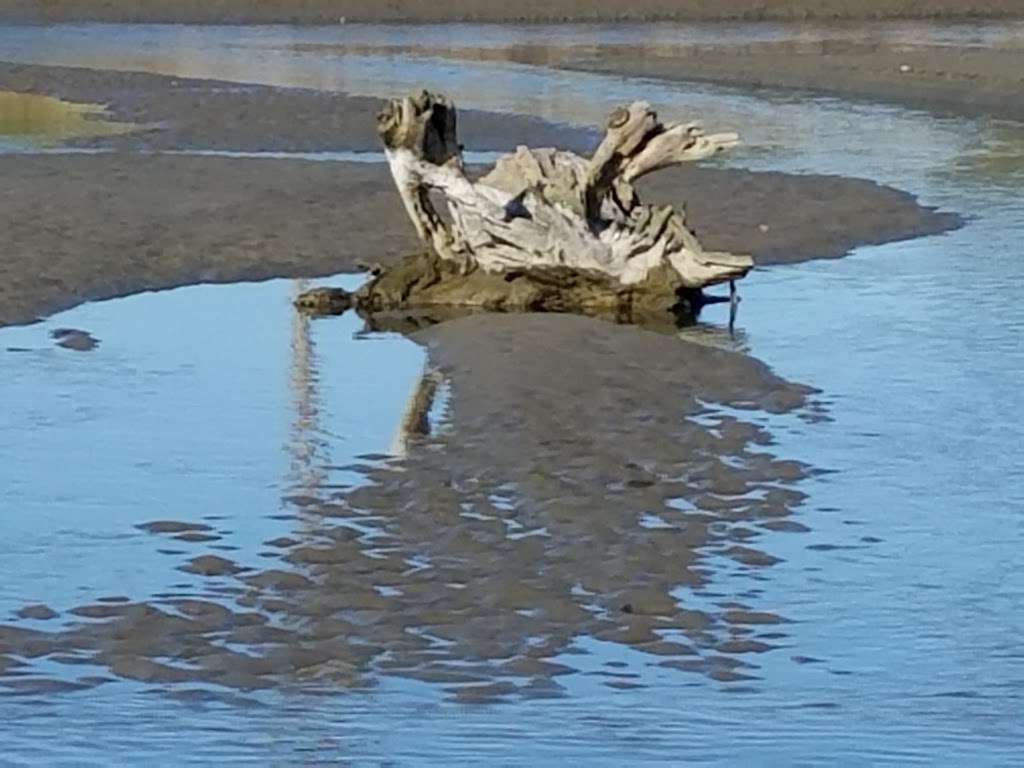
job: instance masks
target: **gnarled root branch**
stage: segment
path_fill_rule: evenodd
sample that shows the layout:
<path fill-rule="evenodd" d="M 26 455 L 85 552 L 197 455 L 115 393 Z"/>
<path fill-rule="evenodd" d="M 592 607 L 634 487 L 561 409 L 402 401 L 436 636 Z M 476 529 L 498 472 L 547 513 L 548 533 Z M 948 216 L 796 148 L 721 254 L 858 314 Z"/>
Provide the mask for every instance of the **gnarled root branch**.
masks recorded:
<path fill-rule="evenodd" d="M 641 203 L 632 183 L 644 175 L 678 163 L 698 160 L 737 145 L 738 137 L 730 132 L 705 136 L 695 124 L 662 124 L 650 106 L 639 101 L 611 113 L 603 139 L 590 159 L 562 150 L 521 148 L 500 158 L 488 173 L 474 182 L 466 174 L 457 137 L 457 112 L 450 99 L 425 92 L 393 101 L 379 114 L 377 127 L 398 192 L 427 253 L 403 260 L 379 272 L 349 300 L 363 315 L 397 309 L 451 307 L 504 311 L 562 311 L 604 314 L 627 320 L 639 314 L 692 314 L 704 287 L 741 278 L 753 267 L 749 256 L 705 251 L 686 223 L 683 211 Z M 346 298 L 322 292 L 299 299 L 308 309 L 342 307 Z M 436 208 L 431 193 L 443 199 L 447 216 Z"/>

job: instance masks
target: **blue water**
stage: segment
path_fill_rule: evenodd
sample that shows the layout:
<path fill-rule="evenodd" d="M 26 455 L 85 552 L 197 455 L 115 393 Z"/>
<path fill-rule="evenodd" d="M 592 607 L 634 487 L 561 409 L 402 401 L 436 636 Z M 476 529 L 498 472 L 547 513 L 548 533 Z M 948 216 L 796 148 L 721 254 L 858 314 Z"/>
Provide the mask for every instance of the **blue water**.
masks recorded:
<path fill-rule="evenodd" d="M 215 52 L 229 30 L 139 28 L 112 40 L 110 27 L 0 30 L 0 57 L 116 65 L 145 38 L 155 70 L 207 76 L 235 79 L 390 94 L 426 77 L 464 104 L 591 123 L 617 103 L 638 96 L 741 132 L 748 143 L 727 162 L 748 167 L 851 174 L 892 183 L 971 218 L 966 228 L 936 237 L 861 249 L 846 259 L 757 271 L 744 281 L 740 322 L 745 349 L 784 377 L 821 389 L 830 421 L 755 415 L 773 430 L 772 453 L 831 471 L 799 485 L 809 496 L 795 517 L 806 533 L 762 532 L 757 547 L 783 561 L 756 575 L 711 563 L 713 591 L 758 590 L 758 604 L 789 618 L 783 647 L 758 656 L 757 680 L 729 685 L 647 664 L 649 657 L 625 646 L 579 637 L 577 653 L 556 658 L 576 671 L 559 679 L 566 695 L 468 706 L 453 702 L 439 686 L 381 675 L 366 689 L 326 696 L 291 690 L 217 691 L 204 703 L 174 700 L 174 691 L 120 679 L 77 693 L 0 696 L 1 765 L 177 764 L 518 765 L 1018 765 L 1024 744 L 1024 396 L 1024 258 L 1024 126 L 1012 122 L 937 118 L 915 111 L 780 94 L 752 97 L 731 90 L 551 72 L 543 69 L 428 61 L 411 69 L 385 57 L 317 57 L 252 45 Z M 108 594 L 143 599 L 174 584 L 198 590 L 198 580 L 174 570 L 183 556 L 155 554 L 155 540 L 132 526 L 152 519 L 210 520 L 237 563 L 256 563 L 260 542 L 289 531 L 282 498 L 315 483 L 361 483 L 352 461 L 390 451 L 401 408 L 423 365 L 423 350 L 402 336 L 363 335 L 354 316 L 308 323 L 290 311 L 291 284 L 277 281 L 258 285 L 202 286 L 83 306 L 40 325 L 0 330 L 0 357 L 0 550 L 6 579 L 0 586 L 0 613 L 39 601 L 61 611 Z M 101 343 L 85 354 L 55 347 L 48 331 L 64 325 L 89 330 Z M 612 690 L 595 674 L 622 662 L 643 688 Z M 204 553 L 210 546 L 172 542 L 178 551 Z M 712 308 L 704 322 L 722 324 L 722 308 Z M 354 32 L 312 31 L 312 40 Z M 498 72 L 508 89 L 486 88 Z"/>

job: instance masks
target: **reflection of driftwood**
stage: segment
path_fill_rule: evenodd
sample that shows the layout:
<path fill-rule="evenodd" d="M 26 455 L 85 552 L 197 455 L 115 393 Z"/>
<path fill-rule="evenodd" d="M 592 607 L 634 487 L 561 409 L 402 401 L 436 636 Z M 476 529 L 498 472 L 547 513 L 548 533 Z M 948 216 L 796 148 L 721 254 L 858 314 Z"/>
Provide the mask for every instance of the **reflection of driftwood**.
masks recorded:
<path fill-rule="evenodd" d="M 498 311 L 563 311 L 608 314 L 628 321 L 635 315 L 677 310 L 691 315 L 701 288 L 743 277 L 753 265 L 750 257 L 704 250 L 681 213 L 671 207 L 641 204 L 632 182 L 663 167 L 710 156 L 737 144 L 736 134 L 705 135 L 693 124 L 663 125 L 649 106 L 641 101 L 611 113 L 604 138 L 590 158 L 555 149 L 520 149 L 499 159 L 492 170 L 475 182 L 466 174 L 457 137 L 455 107 L 446 97 L 424 93 L 391 102 L 378 117 L 378 129 L 401 199 L 427 252 L 378 271 L 351 299 L 356 308 L 367 311 L 458 305 Z M 305 307 L 319 311 L 339 311 L 349 297 L 322 293 L 304 298 Z M 443 201 L 445 210 L 439 211 L 432 196 Z"/>
<path fill-rule="evenodd" d="M 407 454 L 409 444 L 417 438 L 430 434 L 429 413 L 434 403 L 439 388 L 443 381 L 443 375 L 438 371 L 426 366 L 417 381 L 402 412 L 389 452 L 393 455 L 403 457 Z"/>

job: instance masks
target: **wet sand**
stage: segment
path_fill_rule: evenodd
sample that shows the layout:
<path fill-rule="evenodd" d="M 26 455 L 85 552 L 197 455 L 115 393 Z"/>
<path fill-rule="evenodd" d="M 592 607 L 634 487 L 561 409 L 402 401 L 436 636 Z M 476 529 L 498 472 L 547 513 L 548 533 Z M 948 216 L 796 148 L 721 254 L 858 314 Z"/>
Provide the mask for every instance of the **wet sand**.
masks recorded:
<path fill-rule="evenodd" d="M 120 154 L 89 156 L 0 156 L 0 172 L 5 180 L 0 202 L 7 223 L 0 272 L 0 324 L 23 323 L 82 302 L 202 282 L 230 282 L 285 277 L 308 277 L 355 271 L 360 263 L 386 263 L 418 247 L 386 167 L 379 164 L 139 155 Z M 689 217 L 708 247 L 751 252 L 761 265 L 842 255 L 856 245 L 943 231 L 959 224 L 958 217 L 920 207 L 909 194 L 860 180 L 686 167 L 649 184 L 649 199 L 688 203 Z M 821 223 L 827 208 L 832 224 Z"/>
<path fill-rule="evenodd" d="M 786 644 L 786 618 L 762 601 L 754 584 L 780 558 L 758 544 L 765 531 L 806 531 L 792 516 L 805 498 L 797 486 L 814 470 L 766 452 L 772 434 L 746 412 L 819 416 L 809 388 L 786 381 L 744 355 L 578 316 L 470 316 L 413 334 L 450 393 L 442 428 L 407 436 L 402 460 L 371 461 L 349 468 L 371 481 L 353 490 L 307 482 L 301 477 L 329 477 L 333 467 L 311 465 L 281 500 L 296 522 L 292 534 L 264 543 L 260 568 L 244 567 L 213 543 L 220 538 L 199 520 L 140 519 L 133 535 L 153 537 L 153 547 L 199 584 L 132 598 L 99 595 L 71 608 L 26 600 L 16 618 L 47 625 L 0 624 L 0 689 L 22 695 L 89 689 L 113 678 L 132 679 L 179 698 L 209 683 L 240 691 L 282 687 L 332 691 L 371 685 L 384 674 L 441 684 L 460 702 L 564 695 L 559 677 L 574 672 L 581 636 L 626 645 L 644 653 L 645 665 L 693 673 L 728 684 L 758 677 L 757 655 Z M 114 153 L 100 155 L 0 157 L 0 207 L 10 216 L 0 277 L 0 323 L 20 322 L 81 301 L 191 283 L 321 275 L 354 269 L 359 261 L 385 261 L 417 245 L 383 165 Z M 709 248 L 750 247 L 762 264 L 837 255 L 856 244 L 946 229 L 959 220 L 921 208 L 907 194 L 858 180 L 698 168 L 668 172 L 645 187 L 651 199 L 688 200 L 690 215 Z M 323 138 L 282 117 L 252 115 L 262 96 L 316 113 L 320 97 L 298 92 L 217 97 L 218 85 L 178 82 L 191 96 L 172 103 L 118 96 L 116 87 L 132 78 L 112 74 L 112 112 L 121 119 L 165 123 L 161 131 L 95 140 L 99 145 L 149 150 L 180 144 L 237 148 L 231 129 L 242 121 L 241 146 L 316 147 Z M 101 98 L 104 75 L 64 71 L 45 87 L 36 71 L 27 87 L 63 96 Z M 642 668 L 619 665 L 586 672 L 610 688 L 642 685 Z M 533 124 L 486 116 L 498 146 Z M 360 147 L 365 137 L 341 123 L 330 148 Z M 136 81 L 141 90 L 159 90 L 167 79 Z M 74 675 L 85 661 L 103 673 Z M 835 223 L 821 226 L 826 204 Z M 730 585 L 733 571 L 750 576 Z M 95 78 L 90 90 L 76 77 Z M 714 582 L 713 596 L 697 594 Z"/>
<path fill-rule="evenodd" d="M 385 165 L 138 154 L 167 150 L 378 150 L 372 122 L 381 101 L 301 89 L 282 89 L 130 73 L 0 64 L 0 88 L 107 104 L 112 117 L 150 127 L 137 133 L 76 140 L 73 145 L 112 150 L 113 154 L 60 156 L 0 156 L 0 171 L 6 181 L 0 197 L 8 223 L 0 274 L 0 324 L 23 323 L 81 302 L 195 283 L 319 276 L 357 270 L 359 263 L 386 263 L 418 247 Z M 760 265 L 842 256 L 854 247 L 945 231 L 961 224 L 958 216 L 921 207 L 909 194 L 862 180 L 686 166 L 656 175 L 642 185 L 642 193 L 654 201 L 688 205 L 689 219 L 709 248 L 752 253 Z M 531 118 L 460 110 L 460 132 L 469 149 L 513 149 L 517 144 L 556 145 L 589 152 L 596 134 Z"/>
<path fill-rule="evenodd" d="M 442 3 L 383 3 L 366 0 L 259 0 L 210 0 L 202 3 L 197 0 L 110 2 L 103 0 L 0 0 L 0 20 L 33 23 L 74 21 L 194 23 L 285 23 L 308 24 L 336 23 L 340 20 L 376 22 L 526 21 L 530 22 L 656 20 L 701 21 L 743 20 L 859 20 L 885 18 L 930 18 L 953 19 L 990 18 L 1020 18 L 1024 12 L 1018 0 L 761 0 L 644 0 L 628 3 L 600 0 L 582 3 L 577 0 L 522 0 L 512 6 L 488 0 L 448 0 Z"/>

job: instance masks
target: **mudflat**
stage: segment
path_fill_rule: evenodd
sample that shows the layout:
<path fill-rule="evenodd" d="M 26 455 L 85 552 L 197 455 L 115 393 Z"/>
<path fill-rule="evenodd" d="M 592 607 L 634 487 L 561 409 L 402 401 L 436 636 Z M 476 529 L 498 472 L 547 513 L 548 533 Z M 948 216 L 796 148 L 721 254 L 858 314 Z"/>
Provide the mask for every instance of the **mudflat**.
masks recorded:
<path fill-rule="evenodd" d="M 787 619 L 750 595 L 736 594 L 719 607 L 681 607 L 672 591 L 704 584 L 726 563 L 764 570 L 780 559 L 756 540 L 765 531 L 804 530 L 791 516 L 805 498 L 797 486 L 814 469 L 764 452 L 773 439 L 767 429 L 716 407 L 818 416 L 811 391 L 744 355 L 587 318 L 562 315 L 466 317 L 412 334 L 450 389 L 451 429 L 411 437 L 399 471 L 390 463 L 358 468 L 374 481 L 339 494 L 337 487 L 305 487 L 284 499 L 304 520 L 293 535 L 266 542 L 258 569 L 234 560 L 210 525 L 193 520 L 139 519 L 137 526 L 159 548 L 194 544 L 175 566 L 204 585 L 173 596 L 99 597 L 60 611 L 35 603 L 22 607 L 20 620 L 52 621 L 45 629 L 0 623 L 0 664 L 24 673 L 9 687 L 27 695 L 89 688 L 105 678 L 62 679 L 18 659 L 46 655 L 61 665 L 86 656 L 112 675 L 199 696 L 189 685 L 215 683 L 224 697 L 276 686 L 362 687 L 385 675 L 443 684 L 460 701 L 564 695 L 557 678 L 576 669 L 553 660 L 585 635 L 637 648 L 656 664 L 725 681 L 753 679 L 759 666 L 749 657 L 779 645 Z M 211 82 L 50 68 L 7 68 L 5 86 L 29 92 L 108 103 L 112 117 L 150 127 L 135 134 L 76 139 L 76 145 L 100 154 L 0 156 L 6 229 L 0 273 L 0 323 L 20 322 L 86 300 L 193 283 L 323 275 L 356 269 L 360 261 L 387 261 L 418 246 L 385 164 L 179 155 L 201 149 L 368 149 L 377 102 L 290 89 L 230 88 Z M 751 246 L 763 262 L 839 255 L 857 243 L 955 227 L 957 217 L 924 209 L 905 193 L 860 180 L 693 167 L 664 174 L 643 190 L 653 199 L 690 200 L 690 215 L 709 247 Z M 463 122 L 483 147 L 593 141 L 592 134 L 508 115 L 470 114 Z M 521 511 L 505 522 L 499 508 L 510 486 L 519 488 Z M 372 518 L 376 533 L 365 537 L 340 520 Z M 229 609 L 208 596 L 222 587 L 238 599 Z M 844 224 L 821 227 L 823 199 Z M 601 674 L 609 685 L 626 685 L 622 671 Z M 243 653 L 223 647 L 225 636 L 248 649 Z M 381 558 L 378 533 L 391 542 Z M 431 568 L 409 568 L 423 556 Z"/>
<path fill-rule="evenodd" d="M 50 157 L 0 156 L 0 170 L 6 183 L 0 193 L 5 219 L 4 259 L 0 264 L 0 324 L 23 323 L 84 301 L 203 282 L 223 282 L 326 275 L 357 270 L 359 263 L 385 263 L 419 247 L 387 170 L 382 164 L 112 154 Z M 650 199 L 689 200 L 689 216 L 709 248 L 746 250 L 762 264 L 841 255 L 856 245 L 905 238 L 958 226 L 957 216 L 923 208 L 908 194 L 863 180 L 698 168 L 669 172 L 651 188 Z M 821 225 L 826 207 L 837 224 Z"/>
<path fill-rule="evenodd" d="M 625 3 L 602 0 L 524 0 L 510 5 L 488 0 L 448 0 L 439 3 L 423 2 L 382 3 L 369 0 L 193 0 L 139 0 L 115 2 L 104 0 L 0 0 L 0 21 L 43 22 L 74 21 L 198 23 L 284 23 L 317 24 L 346 21 L 435 22 L 468 21 L 502 22 L 663 20 L 700 21 L 741 20 L 859 20 L 881 18 L 1020 18 L 1024 12 L 1018 0 L 718 0 L 712 3 L 701 0 L 641 0 Z"/>
<path fill-rule="evenodd" d="M 799 485 L 815 468 L 771 454 L 772 431 L 742 411 L 819 417 L 810 388 L 784 380 L 747 356 L 577 316 L 473 316 L 413 334 L 450 387 L 449 430 L 420 436 L 397 470 L 385 464 L 356 468 L 372 481 L 343 491 L 325 484 L 283 498 L 302 520 L 292 536 L 265 542 L 268 566 L 253 567 L 202 549 L 176 554 L 179 570 L 206 580 L 198 590 L 136 598 L 100 597 L 68 609 L 50 629 L 0 625 L 0 668 L 23 673 L 7 687 L 24 694 L 80 689 L 106 681 L 95 675 L 70 683 L 31 674 L 33 657 L 70 665 L 87 659 L 114 675 L 155 685 L 214 683 L 236 692 L 299 684 L 329 690 L 368 684 L 375 675 L 399 675 L 447 685 L 461 699 L 559 695 L 577 638 L 590 636 L 639 649 L 659 666 L 702 673 L 716 681 L 746 681 L 758 676 L 757 655 L 796 642 L 787 636 L 787 618 L 750 581 L 781 559 L 763 531 L 807 530 L 792 514 L 806 499 Z M 5 233 L 0 280 L 0 323 L 19 322 L 88 299 L 197 282 L 311 276 L 355 269 L 360 261 L 387 261 L 417 245 L 383 165 L 165 154 L 167 150 L 373 150 L 372 115 L 379 102 L 309 92 L 51 68 L 7 69 L 7 88 L 108 103 L 115 117 L 149 127 L 135 134 L 76 140 L 76 144 L 109 154 L 0 157 Z M 664 174 L 643 189 L 652 198 L 684 202 L 707 247 L 752 251 L 761 264 L 841 255 L 855 245 L 941 231 L 960 220 L 919 206 L 910 195 L 863 180 L 696 167 Z M 478 114 L 478 148 L 588 140 L 588 134 L 511 116 Z M 205 522 L 149 519 L 137 525 L 157 546 L 215 541 Z M 717 581 L 714 601 L 680 601 L 677 591 Z M 55 620 L 57 611 L 34 601 L 18 613 L 37 621 Z M 602 671 L 607 685 L 634 685 L 632 673 Z M 206 689 L 177 689 L 199 702 Z M 357 519 L 374 531 L 365 535 L 348 523 Z M 231 595 L 232 608 L 209 596 Z M 747 571 L 732 583 L 732 567 Z"/>
<path fill-rule="evenodd" d="M 176 154 L 184 150 L 377 150 L 372 121 L 381 101 L 306 90 L 248 86 L 134 73 L 6 65 L 0 67 L 0 88 L 107 103 L 113 117 L 145 126 L 134 134 L 80 138 L 72 143 L 102 154 L 0 156 L 0 169 L 6 182 L 0 194 L 5 220 L 4 260 L 0 265 L 0 324 L 23 323 L 84 301 L 196 283 L 326 275 L 357 270 L 361 263 L 386 263 L 419 247 L 384 163 L 234 158 Z M 689 220 L 709 248 L 751 253 L 761 265 L 840 256 L 857 246 L 941 232 L 960 225 L 960 217 L 920 206 L 912 195 L 865 180 L 687 166 L 662 173 L 642 185 L 642 193 L 652 201 L 687 205 Z M 596 138 L 592 132 L 549 124 L 533 118 L 468 111 L 460 113 L 460 128 L 470 149 L 512 149 L 518 144 L 562 146 L 586 151 Z"/>

